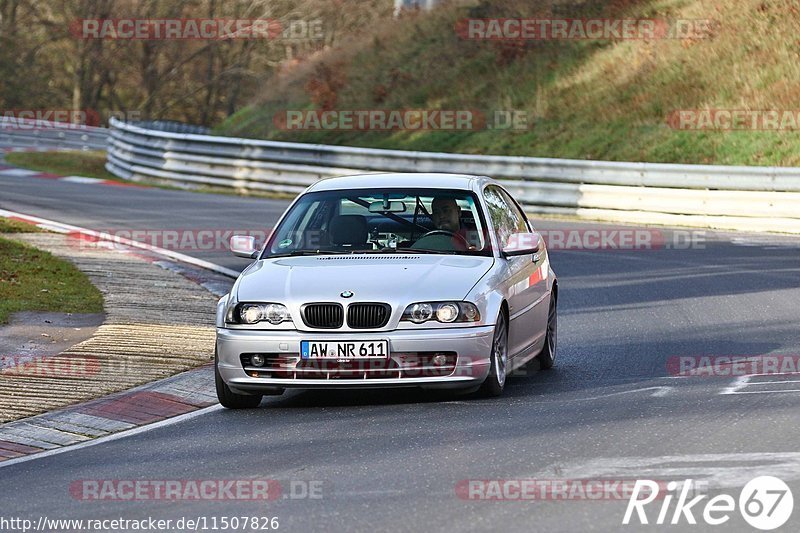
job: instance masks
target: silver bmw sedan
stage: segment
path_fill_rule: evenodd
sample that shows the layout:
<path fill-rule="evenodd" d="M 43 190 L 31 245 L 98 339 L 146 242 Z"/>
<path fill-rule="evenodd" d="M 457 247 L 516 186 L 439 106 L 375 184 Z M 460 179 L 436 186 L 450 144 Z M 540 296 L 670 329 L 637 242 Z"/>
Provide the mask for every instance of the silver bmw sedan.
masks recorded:
<path fill-rule="evenodd" d="M 252 237 L 234 236 L 230 246 L 236 255 L 254 259 L 235 282 L 229 294 L 219 300 L 216 318 L 216 389 L 220 403 L 227 408 L 257 407 L 263 395 L 281 395 L 286 388 L 365 388 L 410 387 L 456 389 L 492 396 L 501 395 L 510 372 L 537 359 L 539 368 L 552 368 L 556 354 L 558 285 L 544 243 L 512 196 L 496 180 L 471 175 L 396 173 L 327 178 L 314 184 L 294 200 L 260 250 Z"/>

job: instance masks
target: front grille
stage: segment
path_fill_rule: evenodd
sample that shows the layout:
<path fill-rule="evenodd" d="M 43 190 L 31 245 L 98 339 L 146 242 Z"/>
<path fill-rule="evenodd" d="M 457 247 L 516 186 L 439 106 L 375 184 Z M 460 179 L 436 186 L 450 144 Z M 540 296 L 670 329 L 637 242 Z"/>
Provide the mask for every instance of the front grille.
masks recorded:
<path fill-rule="evenodd" d="M 342 327 L 343 323 L 343 309 L 340 303 L 320 303 L 318 304 L 308 304 L 303 307 L 302 316 L 305 323 L 308 327 L 322 329 L 334 329 Z"/>
<path fill-rule="evenodd" d="M 347 322 L 349 327 L 353 329 L 371 329 L 382 328 L 388 323 L 391 312 L 391 308 L 388 304 L 378 303 L 355 303 L 348 306 L 347 317 Z"/>

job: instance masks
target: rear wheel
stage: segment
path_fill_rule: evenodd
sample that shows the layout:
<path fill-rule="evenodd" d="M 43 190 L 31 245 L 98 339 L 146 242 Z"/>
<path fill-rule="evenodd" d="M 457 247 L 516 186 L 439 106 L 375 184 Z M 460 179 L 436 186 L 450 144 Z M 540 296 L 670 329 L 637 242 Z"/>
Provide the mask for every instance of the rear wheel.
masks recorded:
<path fill-rule="evenodd" d="M 544 346 L 541 352 L 537 357 L 539 361 L 539 369 L 548 369 L 553 368 L 557 351 L 557 300 L 554 292 L 551 297 L 548 315 L 547 327 Z"/>
<path fill-rule="evenodd" d="M 262 395 L 245 395 L 234 393 L 225 383 L 222 379 L 218 367 L 218 358 L 215 351 L 215 382 L 217 395 L 219 402 L 223 407 L 231 409 L 242 409 L 258 407 L 262 399 Z"/>
<path fill-rule="evenodd" d="M 490 361 L 491 365 L 489 374 L 479 390 L 481 395 L 494 397 L 502 394 L 506 382 L 508 363 L 508 337 L 507 320 L 502 312 L 498 318 L 495 328 Z"/>

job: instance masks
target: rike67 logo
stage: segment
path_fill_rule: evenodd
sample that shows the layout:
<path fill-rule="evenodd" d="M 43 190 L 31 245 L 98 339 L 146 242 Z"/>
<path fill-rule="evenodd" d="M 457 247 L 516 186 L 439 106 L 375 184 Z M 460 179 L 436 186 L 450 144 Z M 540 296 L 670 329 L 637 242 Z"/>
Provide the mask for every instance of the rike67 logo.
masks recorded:
<path fill-rule="evenodd" d="M 649 480 L 637 480 L 629 500 L 622 523 L 626 525 L 633 523 L 648 524 L 652 517 L 648 517 L 645 507 L 657 500 L 662 502 L 654 523 L 659 525 L 698 524 L 696 513 L 708 525 L 716 526 L 724 524 L 729 521 L 737 506 L 737 502 L 734 497 L 728 494 L 719 494 L 703 502 L 710 495 L 702 494 L 689 499 L 692 489 L 692 480 L 688 479 L 681 484 L 674 481 L 667 484 L 665 493 L 661 493 L 657 482 Z M 787 522 L 793 512 L 793 495 L 787 484 L 777 477 L 769 476 L 760 476 L 749 481 L 740 492 L 738 499 L 738 509 L 744 520 L 751 526 L 760 530 L 774 530 Z M 677 496 L 675 507 L 671 509 L 675 496 Z"/>

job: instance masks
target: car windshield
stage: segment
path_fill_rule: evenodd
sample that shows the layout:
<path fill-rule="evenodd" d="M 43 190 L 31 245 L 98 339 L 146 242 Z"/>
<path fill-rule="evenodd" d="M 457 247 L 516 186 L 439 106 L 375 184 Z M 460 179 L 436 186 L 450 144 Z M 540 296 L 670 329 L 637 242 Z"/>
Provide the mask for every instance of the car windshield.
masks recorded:
<path fill-rule="evenodd" d="M 262 258 L 295 255 L 367 253 L 423 253 L 473 255 L 492 255 L 485 222 L 475 196 L 471 192 L 463 191 L 428 189 L 357 189 L 306 193 L 297 201 L 270 237 Z"/>

